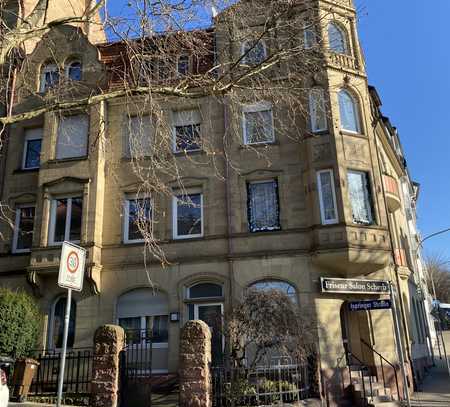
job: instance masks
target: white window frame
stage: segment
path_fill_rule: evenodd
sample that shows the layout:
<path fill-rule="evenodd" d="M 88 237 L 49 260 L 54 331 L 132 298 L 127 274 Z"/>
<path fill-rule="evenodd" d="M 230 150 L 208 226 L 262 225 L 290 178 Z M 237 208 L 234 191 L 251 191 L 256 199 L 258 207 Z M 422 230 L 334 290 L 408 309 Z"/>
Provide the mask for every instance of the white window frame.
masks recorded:
<path fill-rule="evenodd" d="M 244 141 L 245 145 L 272 144 L 275 142 L 274 117 L 273 112 L 273 108 L 272 103 L 268 102 L 260 102 L 256 103 L 243 106 L 242 113 L 242 118 Z M 266 141 L 254 142 L 249 142 L 247 135 L 246 124 L 247 124 L 246 113 L 253 113 L 262 112 L 265 111 L 270 111 L 271 117 L 271 139 Z"/>
<path fill-rule="evenodd" d="M 361 123 L 361 109 L 360 105 L 359 100 L 353 93 L 346 89 L 342 87 L 339 91 L 337 95 L 338 97 L 339 121 L 341 131 L 351 134 L 363 134 Z M 353 103 L 355 114 L 355 122 L 357 130 L 356 131 L 347 129 L 343 127 L 341 107 L 340 98 L 341 93 L 346 93 L 351 99 Z"/>
<path fill-rule="evenodd" d="M 254 66 L 261 64 L 261 63 L 268 58 L 267 46 L 264 40 L 260 39 L 256 42 L 262 45 L 264 50 L 264 56 L 262 61 L 252 62 L 254 61 L 249 61 L 247 60 L 248 56 L 248 53 L 246 56 L 246 47 L 248 43 L 251 43 L 256 41 L 249 40 L 243 41 L 241 45 L 242 64 Z"/>
<path fill-rule="evenodd" d="M 166 315 L 149 315 L 147 316 L 137 315 L 134 317 L 128 317 L 116 318 L 116 324 L 119 325 L 119 320 L 121 319 L 134 318 L 140 318 L 140 334 L 141 332 L 140 339 L 141 339 L 140 344 L 142 344 L 149 349 L 148 342 L 144 341 L 143 338 L 142 333 L 147 330 L 146 323 L 146 318 L 148 317 L 163 316 L 167 316 L 168 322 L 168 335 L 169 333 L 170 315 L 168 314 Z M 155 342 L 151 341 L 152 345 L 152 349 L 167 349 L 168 347 L 168 339 L 167 342 L 153 343 Z M 156 373 L 159 372 L 166 372 L 168 371 L 163 369 L 157 370 L 152 369 L 152 372 Z"/>
<path fill-rule="evenodd" d="M 321 220 L 323 225 L 335 224 L 339 222 L 337 206 L 336 199 L 335 185 L 334 178 L 334 171 L 331 169 L 327 169 L 323 170 L 317 171 L 317 182 L 319 197 L 319 201 L 321 216 Z M 332 196 L 334 209 L 336 216 L 334 219 L 326 219 L 325 215 L 325 211 L 323 197 L 322 187 L 320 175 L 323 173 L 329 173 L 331 178 Z"/>
<path fill-rule="evenodd" d="M 193 235 L 178 235 L 178 226 L 177 222 L 178 212 L 178 200 L 179 202 L 178 196 L 182 196 L 182 194 L 175 195 L 172 199 L 172 220 L 173 234 L 173 238 L 177 240 L 189 239 L 196 238 L 200 238 L 204 236 L 204 196 L 203 192 L 197 191 L 187 191 L 185 195 L 189 195 L 200 194 L 201 223 L 201 233 Z"/>
<path fill-rule="evenodd" d="M 153 200 L 148 196 L 140 197 L 136 195 L 125 195 L 124 209 L 123 232 L 123 241 L 125 244 L 140 243 L 144 243 L 145 239 L 128 239 L 129 233 L 129 213 L 130 201 L 142 199 L 149 199 L 150 203 L 151 218 L 150 221 L 152 221 L 153 213 Z"/>
<path fill-rule="evenodd" d="M 172 144 L 173 152 L 176 153 L 181 153 L 185 151 L 185 150 L 183 150 L 177 149 L 177 140 L 176 127 L 182 127 L 177 125 L 174 122 L 174 115 L 180 111 L 172 111 Z M 188 124 L 184 124 L 183 127 L 186 126 L 199 126 L 199 133 L 200 143 L 201 144 L 202 121 L 198 122 L 200 123 L 191 124 L 193 123 Z M 186 153 L 188 153 L 202 151 L 202 149 L 201 145 L 199 147 L 200 148 L 194 149 L 186 150 Z M 187 109 L 187 111 L 193 111 L 197 110 L 199 114 L 199 115 L 201 119 L 201 112 L 199 108 L 195 108 L 191 109 Z"/>
<path fill-rule="evenodd" d="M 39 93 L 43 93 L 47 92 L 49 88 L 46 87 L 45 74 L 49 72 L 57 72 L 59 76 L 59 73 L 60 75 L 59 69 L 57 64 L 51 63 L 45 65 L 41 67 L 41 70 L 39 78 Z"/>
<path fill-rule="evenodd" d="M 71 59 L 65 66 L 65 77 L 69 80 L 75 81 L 74 80 L 70 78 L 69 73 L 70 75 L 70 70 L 71 66 L 75 63 L 79 63 L 80 65 L 80 71 L 81 75 L 80 80 L 84 79 L 83 78 L 83 65 L 80 59 Z"/>
<path fill-rule="evenodd" d="M 24 208 L 36 208 L 36 204 L 21 204 L 23 205 L 18 205 L 15 210 L 15 219 L 13 235 L 12 249 L 12 253 L 28 253 L 32 250 L 30 249 L 17 249 L 18 238 L 19 234 L 19 229 L 21 216 L 20 215 L 20 210 Z M 33 228 L 34 226 L 34 219 L 33 221 Z"/>
<path fill-rule="evenodd" d="M 32 135 L 32 134 L 25 135 L 22 162 L 22 169 L 25 170 L 39 169 L 40 167 L 41 166 L 30 167 L 26 167 L 26 162 L 28 146 L 28 142 L 30 141 L 41 140 L 41 150 L 42 150 L 43 130 L 43 128 L 40 128 L 42 131 L 41 137 L 37 137 Z M 35 130 L 32 128 L 28 129 L 25 130 Z"/>
<path fill-rule="evenodd" d="M 75 114 L 70 114 L 61 116 L 57 120 L 56 133 L 57 131 L 56 137 L 56 141 L 54 153 L 55 160 L 68 160 L 77 159 L 81 160 L 87 158 L 89 154 L 90 131 L 91 119 L 89 113 L 79 113 Z M 87 125 L 85 137 L 86 146 L 85 150 L 82 155 L 69 156 L 61 158 L 57 156 L 62 153 L 58 149 L 58 145 L 60 134 L 60 128 L 62 121 L 74 117 L 81 117 L 86 118 L 86 123 Z"/>
<path fill-rule="evenodd" d="M 68 196 L 59 197 L 55 197 L 51 199 L 50 206 L 50 218 L 49 227 L 48 246 L 59 246 L 63 244 L 63 242 L 55 242 L 54 237 L 56 222 L 56 201 L 61 199 L 67 199 L 67 207 L 65 225 L 65 233 L 64 240 L 69 241 L 73 243 L 80 243 L 80 240 L 69 240 L 70 236 L 71 221 L 72 203 L 72 199 L 81 197 L 83 201 L 83 205 L 84 207 L 84 197 L 82 193 Z M 83 231 L 83 207 L 82 209 L 82 224 L 81 228 Z"/>
<path fill-rule="evenodd" d="M 326 106 L 325 99 L 325 93 L 323 88 L 315 87 L 309 90 L 309 109 L 310 123 L 311 131 L 315 133 L 316 132 L 328 131 L 328 122 Z M 325 126 L 322 128 L 314 128 L 312 124 L 316 123 L 316 118 L 314 113 L 313 115 L 315 105 L 314 104 L 314 93 L 320 97 L 320 106 L 325 116 Z"/>

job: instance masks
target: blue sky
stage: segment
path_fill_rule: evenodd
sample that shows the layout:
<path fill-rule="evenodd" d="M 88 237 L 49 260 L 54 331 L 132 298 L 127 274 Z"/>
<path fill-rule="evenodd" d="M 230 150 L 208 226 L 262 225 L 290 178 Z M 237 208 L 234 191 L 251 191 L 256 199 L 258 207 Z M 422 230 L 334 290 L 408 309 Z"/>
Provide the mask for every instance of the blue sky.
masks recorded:
<path fill-rule="evenodd" d="M 419 200 L 419 226 L 424 236 L 450 226 L 450 133 L 447 121 L 450 117 L 449 101 L 450 89 L 450 49 L 448 42 L 450 31 L 448 20 L 450 13 L 450 0 L 356 0 L 359 17 L 359 28 L 360 38 L 365 54 L 370 84 L 377 88 L 383 102 L 382 109 L 399 131 L 412 178 L 422 185 Z M 450 232 L 431 239 L 425 243 L 426 253 L 434 252 L 450 257 Z"/>
<path fill-rule="evenodd" d="M 450 0 L 355 0 L 359 15 L 359 32 L 366 59 L 370 84 L 375 85 L 383 101 L 383 112 L 399 130 L 411 174 L 414 179 L 422 185 L 419 202 L 419 225 L 424 236 L 450 226 L 450 136 L 446 120 L 450 117 L 449 104 L 446 99 L 450 96 L 450 49 L 448 42 L 450 27 L 447 20 L 450 13 Z M 434 252 L 450 258 L 450 233 L 426 241 L 425 247 L 428 253 Z M 110 3 L 110 14 L 125 16 L 129 9 L 124 1 L 115 0 Z"/>

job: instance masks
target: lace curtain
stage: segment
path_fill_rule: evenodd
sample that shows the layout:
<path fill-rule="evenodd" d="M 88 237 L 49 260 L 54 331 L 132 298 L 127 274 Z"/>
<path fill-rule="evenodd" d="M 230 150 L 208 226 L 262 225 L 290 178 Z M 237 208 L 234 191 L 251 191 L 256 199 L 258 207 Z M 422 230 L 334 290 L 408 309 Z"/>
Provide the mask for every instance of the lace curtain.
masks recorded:
<path fill-rule="evenodd" d="M 279 210 L 277 185 L 276 181 L 250 183 L 248 187 L 249 193 L 249 224 L 251 232 L 267 230 L 275 230 L 280 228 L 279 221 Z"/>
<path fill-rule="evenodd" d="M 357 223 L 368 224 L 372 223 L 372 214 L 369 191 L 368 180 L 367 174 L 363 172 L 348 172 L 348 183 L 349 193 L 353 216 L 353 220 Z"/>
<path fill-rule="evenodd" d="M 324 221 L 333 221 L 337 219 L 335 200 L 333 192 L 332 180 L 331 171 L 320 172 L 320 182 L 322 203 L 323 211 Z"/>
<path fill-rule="evenodd" d="M 310 109 L 311 131 L 323 131 L 327 129 L 326 111 L 325 107 L 324 94 L 323 89 L 317 88 L 310 90 Z"/>
<path fill-rule="evenodd" d="M 356 104 L 352 96 L 347 92 L 347 91 L 343 90 L 339 92 L 339 103 L 340 115 L 341 127 L 345 130 L 355 132 L 359 132 L 359 124 L 358 115 L 357 111 Z"/>

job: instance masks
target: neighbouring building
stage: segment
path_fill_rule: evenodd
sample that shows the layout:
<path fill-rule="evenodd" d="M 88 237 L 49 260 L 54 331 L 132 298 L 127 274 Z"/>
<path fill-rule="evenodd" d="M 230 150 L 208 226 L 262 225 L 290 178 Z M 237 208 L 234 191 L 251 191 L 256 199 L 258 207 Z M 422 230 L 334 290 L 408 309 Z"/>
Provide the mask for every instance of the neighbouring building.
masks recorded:
<path fill-rule="evenodd" d="M 138 196 L 139 182 L 130 159 L 130 135 L 139 126 L 149 136 L 152 132 L 151 117 L 126 97 L 100 101 L 81 111 L 75 107 L 66 112 L 45 112 L 39 117 L 11 124 L 2 167 L 1 199 L 14 212 L 12 228 L 3 223 L 0 247 L 0 286 L 26 289 L 36 296 L 46 317 L 41 344 L 47 350 L 61 347 L 65 292 L 56 285 L 61 242 L 68 240 L 79 243 L 89 251 L 84 292 L 74 294 L 69 335 L 69 347 L 90 346 L 97 326 L 114 322 L 129 330 L 152 330 L 154 373 L 177 372 L 180 327 L 189 319 L 207 319 L 227 310 L 248 286 L 282 288 L 317 318 L 322 392 L 332 405 L 343 399 L 341 373 L 346 367 L 346 349 L 371 368 L 379 367 L 378 352 L 394 364 L 398 362 L 390 310 L 350 312 L 348 302 L 368 298 L 361 294 L 321 293 L 320 277 L 390 280 L 399 292 L 398 306 L 410 379 L 419 380 L 431 362 L 430 304 L 426 281 L 427 275 L 421 259 L 415 209 L 419 186 L 410 179 L 397 131 L 381 113 L 381 102 L 376 90 L 368 85 L 364 59 L 359 44 L 353 0 L 316 1 L 321 21 L 311 39 L 321 38 L 325 48 L 323 71 L 308 97 L 309 120 L 301 122 L 306 136 L 301 143 L 276 130 L 280 125 L 277 103 L 258 101 L 231 108 L 217 98 L 168 100 L 166 108 L 174 134 L 174 159 L 182 163 L 184 190 L 156 198 Z M 116 69 L 123 61 L 122 42 L 105 42 L 99 30 L 69 24 L 55 27 L 28 48 L 26 62 L 17 74 L 13 113 L 23 113 L 38 107 L 56 81 L 68 80 L 73 98 L 121 88 Z M 210 166 L 196 165 L 186 158 L 190 154 L 201 156 L 201 147 L 183 137 L 191 133 L 214 135 L 211 142 L 219 152 L 230 121 L 241 123 L 228 151 L 240 165 L 240 172 L 226 170 L 227 163 L 220 162 L 226 180 L 219 179 Z M 212 27 L 202 33 L 214 45 L 202 63 L 194 65 L 189 57 L 178 61 L 178 70 L 205 72 L 214 65 L 240 56 L 246 46 L 228 41 L 220 14 Z M 164 267 L 150 259 L 145 266 L 142 239 L 134 222 L 138 205 L 157 220 L 154 232 L 170 263 Z M 67 8 L 51 9 L 55 18 L 65 16 Z M 70 1 L 84 11 L 92 1 Z M 271 51 L 269 45 L 263 44 L 262 52 L 253 54 L 254 59 Z M 186 205 L 177 197 L 186 194 L 194 205 Z M 214 341 L 216 355 L 221 353 L 222 339 Z M 264 148 L 265 159 L 259 158 L 257 143 Z M 167 178 L 167 185 L 176 189 L 178 184 Z M 252 133 L 262 126 L 262 134 Z M 149 287 L 148 272 L 154 285 Z"/>

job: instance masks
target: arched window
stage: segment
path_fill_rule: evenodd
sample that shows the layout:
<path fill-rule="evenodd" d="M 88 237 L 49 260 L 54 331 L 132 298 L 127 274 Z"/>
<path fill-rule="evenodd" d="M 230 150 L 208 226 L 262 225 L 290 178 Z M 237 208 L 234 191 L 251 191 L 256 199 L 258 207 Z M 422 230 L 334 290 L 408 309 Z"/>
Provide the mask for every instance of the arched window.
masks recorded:
<path fill-rule="evenodd" d="M 328 37 L 330 49 L 331 51 L 342 54 L 348 54 L 348 47 L 345 33 L 343 29 L 339 27 L 336 23 L 331 22 L 328 26 Z"/>
<path fill-rule="evenodd" d="M 250 65 L 257 65 L 262 63 L 267 57 L 267 51 L 265 43 L 261 40 L 257 41 L 247 41 L 243 43 L 242 47 L 243 63 Z"/>
<path fill-rule="evenodd" d="M 263 291 L 276 290 L 282 292 L 294 301 L 296 301 L 296 290 L 294 286 L 287 282 L 282 280 L 277 280 L 270 279 L 258 281 L 252 284 L 247 288 L 254 289 Z"/>
<path fill-rule="evenodd" d="M 53 304 L 50 323 L 49 344 L 49 349 L 57 349 L 62 347 L 63 341 L 63 336 L 65 312 L 67 299 L 66 297 L 60 297 Z M 68 348 L 72 348 L 74 344 L 75 335 L 76 313 L 76 302 L 72 299 L 71 306 L 69 323 L 68 338 L 67 344 Z"/>
<path fill-rule="evenodd" d="M 79 61 L 75 60 L 70 62 L 66 65 L 66 76 L 69 80 L 76 81 L 81 81 L 82 77 L 82 63 Z"/>
<path fill-rule="evenodd" d="M 324 90 L 320 88 L 314 88 L 310 90 L 309 99 L 310 120 L 311 130 L 312 132 L 316 132 L 323 131 L 327 130 L 327 117 L 325 105 Z"/>
<path fill-rule="evenodd" d="M 39 89 L 41 93 L 45 93 L 49 89 L 55 86 L 59 83 L 59 70 L 57 65 L 53 63 L 44 65 L 41 69 L 40 82 Z"/>
<path fill-rule="evenodd" d="M 339 103 L 340 116 L 341 128 L 344 130 L 356 133 L 358 133 L 362 130 L 360 129 L 359 114 L 359 109 L 358 104 L 354 97 L 346 90 L 341 90 L 338 95 Z"/>

